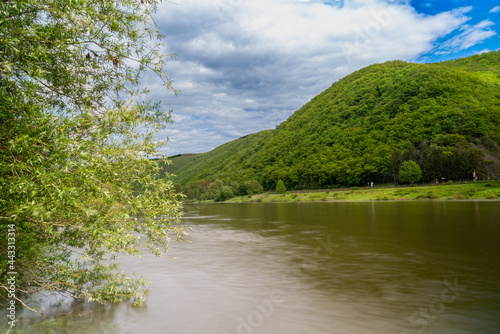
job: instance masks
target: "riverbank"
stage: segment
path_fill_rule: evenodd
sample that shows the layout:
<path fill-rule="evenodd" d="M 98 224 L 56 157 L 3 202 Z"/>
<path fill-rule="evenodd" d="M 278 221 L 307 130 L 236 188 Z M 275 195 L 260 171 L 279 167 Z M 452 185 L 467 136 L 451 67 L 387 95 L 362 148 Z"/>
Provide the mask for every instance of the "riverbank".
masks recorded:
<path fill-rule="evenodd" d="M 230 203 L 253 202 L 296 202 L 301 201 L 305 202 L 316 201 L 387 201 L 410 200 L 491 200 L 500 199 L 500 182 L 496 181 L 484 182 L 458 184 L 444 184 L 424 186 L 419 186 L 372 188 L 367 187 L 363 188 L 354 187 L 347 190 L 321 191 L 322 190 L 308 191 L 300 191 L 288 192 L 284 194 L 267 193 L 250 196 L 243 196 L 235 197 L 226 201 Z"/>

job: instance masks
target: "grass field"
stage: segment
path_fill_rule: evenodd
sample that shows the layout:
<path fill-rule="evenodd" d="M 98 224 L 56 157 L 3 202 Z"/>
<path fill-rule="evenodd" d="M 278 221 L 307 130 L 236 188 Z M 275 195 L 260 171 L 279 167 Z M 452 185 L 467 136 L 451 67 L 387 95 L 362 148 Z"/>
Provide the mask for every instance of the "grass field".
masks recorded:
<path fill-rule="evenodd" d="M 276 202 L 319 201 L 359 201 L 414 200 L 491 200 L 500 199 L 500 182 L 496 181 L 490 182 L 483 182 L 459 184 L 444 184 L 424 186 L 407 187 L 365 188 L 360 188 L 354 187 L 349 190 L 302 192 L 288 192 L 282 195 L 271 193 L 267 193 L 251 196 L 242 196 L 233 198 L 225 202 Z"/>

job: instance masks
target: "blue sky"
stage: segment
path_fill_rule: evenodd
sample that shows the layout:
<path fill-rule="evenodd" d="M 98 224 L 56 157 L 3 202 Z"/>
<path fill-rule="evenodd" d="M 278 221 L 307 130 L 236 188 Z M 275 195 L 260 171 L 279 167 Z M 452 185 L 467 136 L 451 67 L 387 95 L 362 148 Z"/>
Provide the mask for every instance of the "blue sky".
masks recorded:
<path fill-rule="evenodd" d="M 367 65 L 396 59 L 422 63 L 448 60 L 500 49 L 500 6 L 491 1 L 441 0 L 409 1 L 405 0 L 171 0 L 162 3 L 155 19 L 165 37 L 165 52 L 178 54 L 176 60 L 168 60 L 164 70 L 180 92 L 177 96 L 162 93 L 159 84 L 153 80 L 146 82 L 155 99 L 163 101 L 164 109 L 173 110 L 175 123 L 160 134 L 161 139 L 170 139 L 164 154 L 195 153 L 206 152 L 226 142 L 257 131 L 274 128 L 311 99 L 345 76 Z"/>
<path fill-rule="evenodd" d="M 448 53 L 441 54 L 438 50 L 434 49 L 430 52 L 421 56 L 418 60 L 422 62 L 433 62 L 454 59 L 469 56 L 476 53 L 491 51 L 497 51 L 500 47 L 500 40 L 497 30 L 500 31 L 495 25 L 500 23 L 500 3 L 496 6 L 494 1 L 488 1 L 482 0 L 474 2 L 462 0 L 446 0 L 444 1 L 431 0 L 427 1 L 412 1 L 411 4 L 419 13 L 430 15 L 452 10 L 459 7 L 470 7 L 470 11 L 465 14 L 469 17 L 469 21 L 461 27 L 450 34 L 437 40 L 437 44 L 446 44 L 446 42 L 465 34 L 472 28 L 482 25 L 486 28 L 483 29 L 484 35 L 475 44 L 468 48 L 457 48 L 453 49 Z M 476 40 L 472 39 L 472 42 Z"/>

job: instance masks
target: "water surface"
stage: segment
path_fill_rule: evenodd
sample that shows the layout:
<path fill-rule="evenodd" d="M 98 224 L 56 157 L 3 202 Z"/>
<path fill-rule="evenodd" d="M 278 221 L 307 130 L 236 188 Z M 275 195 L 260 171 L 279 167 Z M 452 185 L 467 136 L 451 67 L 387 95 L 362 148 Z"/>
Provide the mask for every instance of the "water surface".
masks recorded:
<path fill-rule="evenodd" d="M 125 333 L 226 334 L 373 333 L 454 333 L 500 333 L 500 202 L 462 202 L 416 201 L 410 202 L 317 203 L 265 203 L 186 205 L 184 222 L 191 225 L 190 243 L 174 244 L 168 255 L 178 259 L 173 260 L 146 255 L 142 258 L 122 257 L 123 271 L 148 278 L 150 291 L 146 305 L 140 308 L 124 304 L 95 308 L 90 311 L 87 305 L 74 308 L 75 314 L 83 311 L 84 317 L 73 316 L 64 318 L 64 324 L 32 320 L 30 333 L 45 333 L 44 327 L 59 327 L 61 333 Z"/>

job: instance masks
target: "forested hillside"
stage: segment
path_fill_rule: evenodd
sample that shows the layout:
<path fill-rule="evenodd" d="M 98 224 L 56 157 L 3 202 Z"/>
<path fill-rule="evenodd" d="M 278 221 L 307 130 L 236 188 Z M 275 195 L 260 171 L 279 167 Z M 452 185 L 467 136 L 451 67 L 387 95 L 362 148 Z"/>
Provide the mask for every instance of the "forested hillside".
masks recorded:
<path fill-rule="evenodd" d="M 500 51 L 451 61 L 432 64 L 418 64 L 395 61 L 369 66 L 353 73 L 334 84 L 305 105 L 274 130 L 266 130 L 225 144 L 207 153 L 174 158 L 172 166 L 168 167 L 185 190 L 190 190 L 194 193 L 218 179 L 235 191 L 246 181 L 257 181 L 266 189 L 274 189 L 279 179 L 283 180 L 287 188 L 321 188 L 339 185 L 360 185 L 371 181 L 379 183 L 396 181 L 400 166 L 404 160 L 416 161 L 422 171 L 422 181 L 441 180 L 442 176 L 448 180 L 471 179 L 473 171 L 481 178 L 500 174 L 499 150 L 500 132 Z"/>

